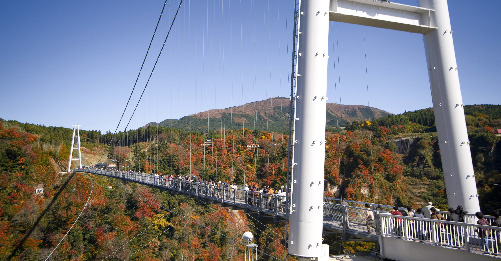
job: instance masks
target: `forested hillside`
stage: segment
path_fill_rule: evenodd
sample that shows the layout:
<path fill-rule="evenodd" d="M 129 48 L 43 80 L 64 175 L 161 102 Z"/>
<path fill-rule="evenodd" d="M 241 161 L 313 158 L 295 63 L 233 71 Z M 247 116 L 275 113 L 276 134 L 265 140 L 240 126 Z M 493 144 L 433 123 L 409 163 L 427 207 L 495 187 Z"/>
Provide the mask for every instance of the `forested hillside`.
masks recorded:
<path fill-rule="evenodd" d="M 25 260 L 39 260 L 48 257 L 81 213 L 78 221 L 71 231 L 52 256 L 53 260 L 70 259 L 88 260 L 103 259 L 120 259 L 163 260 L 173 259 L 206 260 L 242 260 L 244 247 L 239 240 L 244 231 L 253 231 L 265 248 L 261 250 L 281 258 L 284 250 L 280 243 L 284 224 L 265 226 L 255 218 L 251 217 L 242 212 L 168 193 L 133 183 L 126 183 L 113 179 L 77 173 L 68 184 L 64 184 L 69 178 L 69 174 L 61 174 L 55 159 L 66 160 L 68 156 L 71 133 L 67 141 L 56 139 L 52 143 L 41 141 L 43 137 L 54 128 L 0 121 L 0 259 Z M 67 135 L 68 130 L 55 128 L 63 135 Z M 97 147 L 105 145 L 84 143 L 84 147 L 91 145 Z M 43 193 L 34 193 L 37 188 L 43 188 Z M 39 135 L 26 132 L 26 129 L 36 133 L 39 129 Z M 45 214 L 44 211 L 54 200 L 53 204 Z"/>
<path fill-rule="evenodd" d="M 161 122 L 157 125 L 164 127 L 172 127 L 178 129 L 206 132 L 210 129 L 215 129 L 224 128 L 228 130 L 235 130 L 245 127 L 251 130 L 262 130 L 270 132 L 288 133 L 288 127 L 290 107 L 290 99 L 281 97 L 274 97 L 266 100 L 249 103 L 239 106 L 223 109 L 215 109 L 176 119 L 168 119 Z M 360 105 L 345 105 L 333 103 L 326 103 L 327 109 L 326 113 L 327 127 L 344 127 L 348 124 L 354 121 L 369 120 L 375 119 L 390 115 L 390 113 L 376 108 Z M 158 123 L 150 123 L 149 125 L 156 126 Z"/>
<path fill-rule="evenodd" d="M 395 140 L 394 145 L 389 144 L 394 152 L 398 149 L 395 146 L 406 142 L 408 147 L 402 155 L 402 162 L 404 166 L 403 172 L 408 181 L 412 185 L 413 189 L 409 191 L 411 195 L 418 191 L 422 198 L 426 200 L 433 200 L 439 204 L 446 205 L 445 194 L 445 187 L 441 165 L 439 147 L 437 141 L 435 120 L 432 108 L 412 112 L 408 112 L 398 115 L 394 115 L 375 120 L 369 125 L 363 122 L 354 122 L 346 129 L 352 131 L 369 131 L 376 137 L 389 133 L 392 133 Z M 501 186 L 501 137 L 495 134 L 496 129 L 501 129 L 501 105 L 467 105 L 464 109 L 470 143 L 471 152 L 476 178 L 482 212 L 492 213 L 497 209 L 501 209 Z"/>
<path fill-rule="evenodd" d="M 263 251 L 279 258 L 283 256 L 282 236 L 285 223 L 263 225 L 263 221 L 248 214 L 161 191 L 140 185 L 79 173 L 64 187 L 70 175 L 59 172 L 66 169 L 71 139 L 71 129 L 47 127 L 0 120 L 0 258 L 4 259 L 13 253 L 13 260 L 33 260 L 47 257 L 71 226 L 91 195 L 87 207 L 71 232 L 55 252 L 56 258 L 89 259 L 129 258 L 151 260 L 180 259 L 241 259 L 243 247 L 233 239 L 239 239 L 243 232 L 249 230 L 255 234 Z M 346 129 L 329 128 L 326 137 L 326 159 L 325 164 L 326 196 L 394 205 L 420 207 L 429 200 L 444 209 L 447 203 L 433 113 L 430 108 L 369 121 L 358 121 L 348 125 Z M 214 129 L 209 132 L 192 132 L 182 129 L 150 126 L 117 134 L 81 131 L 83 151 L 86 165 L 104 162 L 118 165 L 119 170 L 136 170 L 162 175 L 189 176 L 241 185 L 245 183 L 260 187 L 268 186 L 278 189 L 286 183 L 288 136 L 281 133 L 245 129 L 229 130 Z M 501 106 L 485 105 L 465 106 L 472 155 L 482 211 L 488 214 L 500 208 L 501 160 L 501 140 L 493 131 L 501 128 Z M 39 217 L 63 187 L 62 193 L 37 223 Z M 35 194 L 35 188 L 43 188 L 43 193 Z M 33 226 L 35 228 L 27 238 L 23 239 Z"/>

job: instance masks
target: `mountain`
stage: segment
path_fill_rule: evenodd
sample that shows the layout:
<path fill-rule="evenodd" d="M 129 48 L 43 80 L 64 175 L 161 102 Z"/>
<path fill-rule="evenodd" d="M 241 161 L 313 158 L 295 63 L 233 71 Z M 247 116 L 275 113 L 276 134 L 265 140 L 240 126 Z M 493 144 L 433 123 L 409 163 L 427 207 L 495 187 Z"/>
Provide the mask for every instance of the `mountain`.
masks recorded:
<path fill-rule="evenodd" d="M 282 97 L 274 97 L 266 100 L 253 102 L 224 109 L 215 109 L 183 117 L 179 120 L 175 119 L 166 119 L 158 124 L 163 127 L 171 127 L 183 129 L 189 129 L 203 131 L 207 131 L 207 125 L 212 129 L 216 129 L 223 126 L 227 129 L 238 129 L 244 127 L 252 129 L 280 132 L 284 133 L 288 131 L 289 107 L 290 99 Z M 348 124 L 354 121 L 362 121 L 376 119 L 392 114 L 382 110 L 362 105 L 344 105 L 333 103 L 327 103 L 327 127 L 344 127 Z M 157 123 L 151 123 L 147 125 L 156 126 Z"/>

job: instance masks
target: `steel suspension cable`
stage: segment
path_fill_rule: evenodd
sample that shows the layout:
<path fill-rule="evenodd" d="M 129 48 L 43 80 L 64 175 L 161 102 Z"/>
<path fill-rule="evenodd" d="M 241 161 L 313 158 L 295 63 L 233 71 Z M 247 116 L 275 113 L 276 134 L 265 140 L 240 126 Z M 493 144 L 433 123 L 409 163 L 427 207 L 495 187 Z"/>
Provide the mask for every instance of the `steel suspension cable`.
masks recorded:
<path fill-rule="evenodd" d="M 119 121 L 115 130 L 115 134 L 116 133 L 120 125 L 126 111 L 128 107 L 130 101 L 133 94 L 139 78 L 140 78 L 141 73 L 145 63 L 155 36 L 162 17 L 164 12 L 165 7 L 168 0 L 165 0 L 159 18 L 158 18 L 156 26 L 151 39 L 145 55 L 139 71 L 135 81 L 134 85 L 127 102 Z"/>
<path fill-rule="evenodd" d="M 125 131 L 126 131 L 136 111 L 139 104 L 140 103 L 151 78 L 155 70 L 157 64 L 165 46 L 170 34 L 171 30 L 173 26 L 177 16 L 180 8 L 181 8 L 183 1 L 184 0 L 180 0 L 178 7 L 174 16 L 167 34 L 160 50 L 150 74 L 141 94 L 139 99 L 127 124 L 124 130 Z"/>
<path fill-rule="evenodd" d="M 158 19 L 151 39 L 142 63 L 131 92 L 129 96 L 128 100 L 115 130 L 113 134 L 116 134 L 129 104 L 140 76 L 145 63 L 151 47 L 154 39 L 156 35 L 157 30 L 164 12 L 166 4 L 168 0 L 165 0 L 160 14 Z M 104 156 L 104 152 L 103 154 L 98 161 L 99 163 Z M 113 142 L 113 136 L 112 134 L 110 144 L 114 143 Z"/>

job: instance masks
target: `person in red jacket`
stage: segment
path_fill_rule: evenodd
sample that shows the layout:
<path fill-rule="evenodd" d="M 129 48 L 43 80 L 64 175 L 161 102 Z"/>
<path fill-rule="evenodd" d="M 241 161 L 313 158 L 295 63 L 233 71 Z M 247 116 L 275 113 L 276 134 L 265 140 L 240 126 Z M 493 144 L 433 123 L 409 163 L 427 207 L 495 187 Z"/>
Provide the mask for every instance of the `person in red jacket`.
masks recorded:
<path fill-rule="evenodd" d="M 402 236 L 402 225 L 403 221 L 401 218 L 397 218 L 395 221 L 394 228 L 394 232 L 398 238 L 399 237 Z M 394 206 L 393 209 L 394 210 L 390 213 L 393 215 L 402 216 L 402 213 L 399 211 L 397 206 Z"/>
<path fill-rule="evenodd" d="M 397 215 L 402 216 L 402 213 L 399 211 L 397 206 L 394 206 L 393 209 L 394 210 L 390 213 L 393 215 Z"/>

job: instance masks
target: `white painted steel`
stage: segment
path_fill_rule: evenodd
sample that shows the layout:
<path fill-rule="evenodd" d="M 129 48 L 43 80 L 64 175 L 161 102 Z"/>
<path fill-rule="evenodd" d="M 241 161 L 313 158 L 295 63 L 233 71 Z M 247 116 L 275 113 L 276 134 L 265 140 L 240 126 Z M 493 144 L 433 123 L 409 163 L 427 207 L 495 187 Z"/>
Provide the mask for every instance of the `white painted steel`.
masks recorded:
<path fill-rule="evenodd" d="M 430 25 L 430 14 L 433 13 L 433 10 L 426 8 L 400 4 L 394 3 L 370 0 L 330 0 L 330 20 L 335 21 L 362 25 L 403 31 L 417 33 L 425 33 L 435 29 Z"/>
<path fill-rule="evenodd" d="M 82 168 L 81 161 L 81 146 L 79 133 L 79 129 L 80 125 L 73 125 L 72 143 L 71 144 L 70 154 L 69 158 L 68 167 L 67 171 L 70 172 L 71 168 L 71 162 L 77 160 L 78 160 L 80 169 Z M 78 150 L 78 158 L 72 158 L 73 154 L 73 150 Z M 76 132 L 77 138 L 77 147 L 74 147 L 75 136 L 75 132 Z"/>
<path fill-rule="evenodd" d="M 448 205 L 454 208 L 461 204 L 468 213 L 474 213 L 480 210 L 474 172 L 464 114 L 464 107 L 462 99 L 454 48 L 447 1 L 443 0 L 419 0 L 419 6 L 436 10 L 431 14 L 431 24 L 435 25 L 438 29 L 424 35 L 424 41 L 429 73 L 434 111 L 437 128 L 443 168 L 447 191 Z"/>
<path fill-rule="evenodd" d="M 296 128 L 295 133 L 297 142 L 294 149 L 296 165 L 294 167 L 294 177 L 292 183 L 294 193 L 292 195 L 292 212 L 289 218 L 290 230 L 289 228 L 288 250 L 290 254 L 302 257 L 320 257 L 322 253 L 323 207 L 325 143 L 327 70 L 328 54 L 329 4 L 329 0 L 302 0 L 301 3 L 298 63 L 298 74 L 296 105 Z"/>
<path fill-rule="evenodd" d="M 77 125 L 77 129 L 78 145 L 78 149 L 79 157 L 78 155 L 79 168 L 82 168 L 82 164 L 81 162 L 82 158 L 81 149 L 81 145 L 79 133 L 79 129 L 80 125 Z"/>
<path fill-rule="evenodd" d="M 71 145 L 69 158 L 67 172 L 70 172 L 71 168 L 72 155 L 73 153 L 71 152 L 73 152 L 75 132 L 75 128 L 73 128 L 72 140 Z"/>
<path fill-rule="evenodd" d="M 390 260 L 420 261 L 427 260 L 439 260 L 443 261 L 447 260 L 460 261 L 489 261 L 500 260 L 492 255 L 482 254 L 475 252 L 468 252 L 449 247 L 443 247 L 432 244 L 420 243 L 414 241 L 402 240 L 398 238 L 390 237 L 380 237 L 379 244 L 381 247 L 382 253 L 381 255 Z"/>
<path fill-rule="evenodd" d="M 478 254 L 499 255 L 499 246 L 501 231 L 500 227 L 478 225 L 465 223 L 422 218 L 406 217 L 387 214 L 380 214 L 380 218 L 381 230 L 380 235 L 383 237 L 392 237 L 402 239 L 405 241 L 416 241 L 428 244 L 472 252 Z"/>

